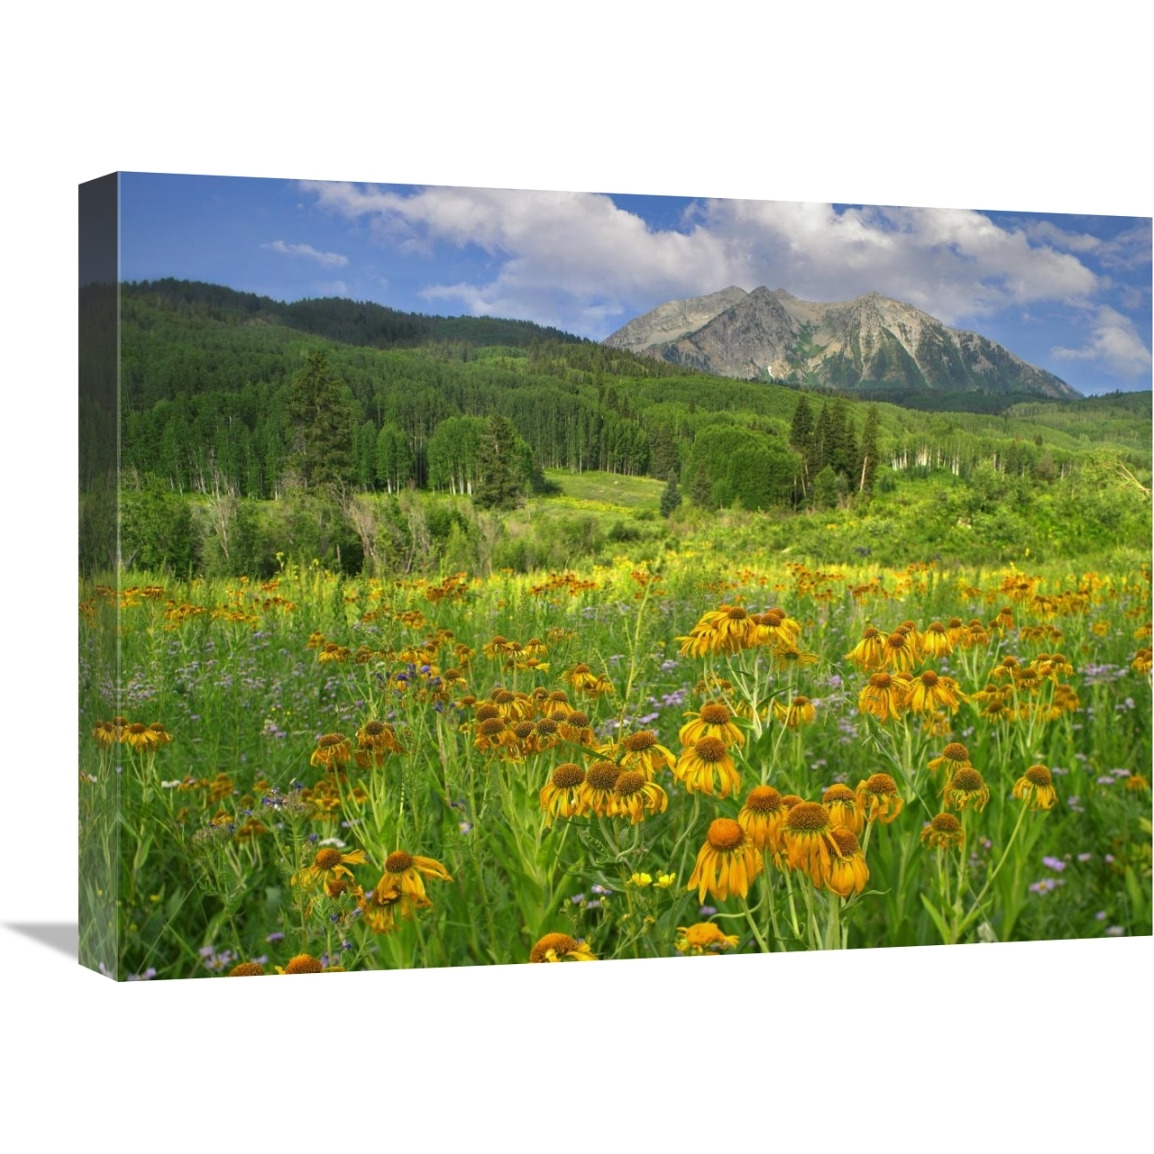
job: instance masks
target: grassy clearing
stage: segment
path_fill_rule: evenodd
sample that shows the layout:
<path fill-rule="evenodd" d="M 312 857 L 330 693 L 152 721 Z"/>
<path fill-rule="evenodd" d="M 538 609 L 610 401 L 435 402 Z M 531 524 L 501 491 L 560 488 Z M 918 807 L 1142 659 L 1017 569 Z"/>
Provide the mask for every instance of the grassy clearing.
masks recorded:
<path fill-rule="evenodd" d="M 647 509 L 657 512 L 664 483 L 649 477 L 629 476 L 593 471 L 576 473 L 560 470 L 546 470 L 546 479 L 560 487 L 562 498 L 578 507 L 583 503 L 612 506 L 625 511 Z"/>

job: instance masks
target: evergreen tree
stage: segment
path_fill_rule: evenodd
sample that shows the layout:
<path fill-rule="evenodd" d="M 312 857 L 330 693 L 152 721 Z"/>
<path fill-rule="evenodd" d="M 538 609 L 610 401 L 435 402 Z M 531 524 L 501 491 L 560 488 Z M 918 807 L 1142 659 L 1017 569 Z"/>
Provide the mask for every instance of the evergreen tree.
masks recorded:
<path fill-rule="evenodd" d="M 826 509 L 833 508 L 837 503 L 838 493 L 837 476 L 831 465 L 827 465 L 814 477 L 813 490 L 813 504 L 816 509 Z"/>
<path fill-rule="evenodd" d="M 696 467 L 691 475 L 689 494 L 692 501 L 697 505 L 703 508 L 714 508 L 712 481 L 707 464 L 703 459 Z"/>
<path fill-rule="evenodd" d="M 876 406 L 872 405 L 868 407 L 862 438 L 860 466 L 858 472 L 858 485 L 860 491 L 871 492 L 876 474 L 879 451 L 878 440 L 879 418 Z"/>
<path fill-rule="evenodd" d="M 649 436 L 649 472 L 652 477 L 669 479 L 680 471 L 680 461 L 677 447 L 669 427 L 662 424 L 654 427 Z"/>
<path fill-rule="evenodd" d="M 682 496 L 679 489 L 676 477 L 671 474 L 661 496 L 659 509 L 662 517 L 668 518 L 682 503 Z"/>
<path fill-rule="evenodd" d="M 496 415 L 489 418 L 478 448 L 477 466 L 479 479 L 472 495 L 477 507 L 507 510 L 516 508 L 521 491 L 517 470 L 518 463 L 518 440 L 514 426 L 506 417 Z"/>
<path fill-rule="evenodd" d="M 831 438 L 828 462 L 837 474 L 847 478 L 853 478 L 859 463 L 855 431 L 852 421 L 849 417 L 844 399 L 839 397 L 833 403 L 830 414 Z"/>
<path fill-rule="evenodd" d="M 304 365 L 293 378 L 285 410 L 290 446 L 288 464 L 305 488 L 333 485 L 352 481 L 355 474 L 353 458 L 354 418 L 352 408 L 343 395 L 342 382 L 332 374 L 325 355 L 319 351 L 307 354 Z"/>
<path fill-rule="evenodd" d="M 814 418 L 806 395 L 802 393 L 795 407 L 790 429 L 789 440 L 790 446 L 803 456 L 807 463 L 812 453 L 814 433 Z"/>
<path fill-rule="evenodd" d="M 832 464 L 833 442 L 833 424 L 828 403 L 823 403 L 815 425 L 812 448 L 808 461 L 809 474 L 814 476 L 826 466 Z"/>

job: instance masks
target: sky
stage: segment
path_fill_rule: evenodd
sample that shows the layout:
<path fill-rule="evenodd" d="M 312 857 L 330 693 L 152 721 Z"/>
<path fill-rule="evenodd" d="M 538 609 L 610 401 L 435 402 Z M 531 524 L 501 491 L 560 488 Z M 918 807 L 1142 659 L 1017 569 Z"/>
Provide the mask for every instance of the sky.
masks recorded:
<path fill-rule="evenodd" d="M 420 313 L 524 318 L 598 340 L 666 300 L 705 295 L 727 287 L 785 289 L 801 299 L 841 302 L 873 290 L 919 307 L 952 327 L 975 330 L 1088 394 L 1151 388 L 1151 218 L 1009 211 L 781 202 L 730 199 L 126 173 L 122 175 L 121 279 L 135 281 L 169 276 L 221 284 L 284 301 L 336 295 Z"/>

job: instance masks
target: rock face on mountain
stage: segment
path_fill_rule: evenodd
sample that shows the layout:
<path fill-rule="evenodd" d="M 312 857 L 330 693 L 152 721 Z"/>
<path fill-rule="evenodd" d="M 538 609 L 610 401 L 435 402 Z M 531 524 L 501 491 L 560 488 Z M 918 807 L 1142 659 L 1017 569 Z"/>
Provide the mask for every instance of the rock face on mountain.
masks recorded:
<path fill-rule="evenodd" d="M 606 339 L 605 344 L 717 374 L 744 379 L 770 379 L 849 391 L 974 392 L 1075 399 L 1081 395 L 1061 379 L 1024 361 L 1001 346 L 975 333 L 951 328 L 913 306 L 873 293 L 843 303 L 804 302 L 781 289 L 771 291 L 761 286 L 750 293 L 734 286 L 705 297 L 668 302 L 632 321 Z"/>

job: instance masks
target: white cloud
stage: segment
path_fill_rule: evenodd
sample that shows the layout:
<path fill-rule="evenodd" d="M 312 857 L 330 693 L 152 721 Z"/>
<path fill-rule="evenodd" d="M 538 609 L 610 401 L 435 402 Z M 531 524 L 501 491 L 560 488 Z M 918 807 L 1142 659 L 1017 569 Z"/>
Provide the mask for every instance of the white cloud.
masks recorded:
<path fill-rule="evenodd" d="M 728 286 L 783 288 L 807 300 L 846 300 L 873 289 L 920 307 L 947 322 L 961 325 L 1005 308 L 1045 301 L 1086 306 L 1102 284 L 1074 252 L 1057 250 L 1056 243 L 1089 250 L 1076 236 L 999 225 L 982 213 L 966 210 L 865 207 L 838 212 L 829 204 L 720 200 L 698 202 L 685 215 L 682 230 L 656 230 L 605 195 L 434 187 L 404 195 L 389 188 L 307 181 L 300 186 L 323 207 L 352 221 L 367 223 L 374 240 L 404 252 L 433 254 L 436 244 L 479 247 L 494 260 L 495 273 L 483 283 L 431 284 L 421 294 L 430 301 L 451 301 L 473 313 L 523 316 L 602 337 L 625 320 L 667 299 L 706 294 Z"/>
<path fill-rule="evenodd" d="M 1089 341 L 1080 349 L 1057 347 L 1050 351 L 1057 359 L 1095 363 L 1110 373 L 1123 379 L 1132 380 L 1151 371 L 1152 361 L 1151 352 L 1146 347 L 1130 318 L 1107 306 L 1101 306 L 1097 311 Z"/>
<path fill-rule="evenodd" d="M 320 251 L 307 244 L 290 244 L 281 239 L 261 246 L 261 247 L 284 255 L 309 258 L 325 266 L 344 267 L 350 262 L 348 257 L 338 253 Z"/>

